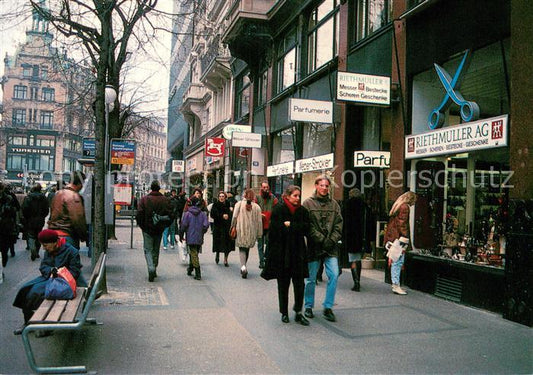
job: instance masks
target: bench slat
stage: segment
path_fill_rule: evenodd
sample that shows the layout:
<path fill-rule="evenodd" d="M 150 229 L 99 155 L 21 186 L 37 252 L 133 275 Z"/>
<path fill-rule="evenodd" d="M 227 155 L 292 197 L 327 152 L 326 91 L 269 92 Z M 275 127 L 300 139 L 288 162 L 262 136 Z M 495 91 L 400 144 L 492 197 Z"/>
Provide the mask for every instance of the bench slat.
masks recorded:
<path fill-rule="evenodd" d="M 53 306 L 45 320 L 45 322 L 58 322 L 60 319 L 63 312 L 64 311 L 68 301 L 66 300 L 56 300 Z"/>
<path fill-rule="evenodd" d="M 88 284 L 90 288 L 92 288 L 99 274 L 99 271 L 104 258 L 102 253 L 95 265 Z"/>
<path fill-rule="evenodd" d="M 36 311 L 31 318 L 29 322 L 30 323 L 38 322 L 42 322 L 45 319 L 53 305 L 55 301 L 51 300 L 44 300 Z"/>
<path fill-rule="evenodd" d="M 76 293 L 76 298 L 70 301 L 69 301 L 63 314 L 61 317 L 61 322 L 73 322 L 83 302 L 85 296 L 86 288 L 78 287 Z"/>

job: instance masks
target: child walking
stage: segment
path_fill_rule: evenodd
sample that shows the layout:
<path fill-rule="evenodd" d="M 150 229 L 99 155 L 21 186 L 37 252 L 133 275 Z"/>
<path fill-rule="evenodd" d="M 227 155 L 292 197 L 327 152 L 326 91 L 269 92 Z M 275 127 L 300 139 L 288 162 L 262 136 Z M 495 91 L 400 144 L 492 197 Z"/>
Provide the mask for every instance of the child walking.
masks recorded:
<path fill-rule="evenodd" d="M 207 231 L 209 227 L 209 222 L 206 213 L 201 210 L 201 200 L 194 196 L 190 200 L 191 205 L 183 215 L 179 232 L 179 236 L 180 242 L 186 241 L 189 252 L 189 265 L 187 269 L 187 275 L 191 276 L 194 268 L 195 274 L 194 278 L 197 280 L 201 280 L 201 272 L 199 260 L 199 253 L 201 253 L 201 248 L 204 241 L 204 235 Z"/>

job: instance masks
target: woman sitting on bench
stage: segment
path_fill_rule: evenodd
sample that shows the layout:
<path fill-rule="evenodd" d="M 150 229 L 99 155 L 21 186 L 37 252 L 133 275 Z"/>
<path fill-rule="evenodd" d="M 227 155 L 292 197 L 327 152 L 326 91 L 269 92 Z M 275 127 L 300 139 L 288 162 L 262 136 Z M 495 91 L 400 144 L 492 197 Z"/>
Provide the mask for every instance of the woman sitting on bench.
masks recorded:
<path fill-rule="evenodd" d="M 15 335 L 21 334 L 25 326 L 44 299 L 45 289 L 48 278 L 49 279 L 53 269 L 65 266 L 76 280 L 78 286 L 86 286 L 86 282 L 81 273 L 82 266 L 78 250 L 73 246 L 67 243 L 64 238 L 59 238 L 56 230 L 45 229 L 40 232 L 38 236 L 39 241 L 45 250 L 45 254 L 41 262 L 40 269 L 41 275 L 23 285 L 19 291 L 12 305 L 22 309 L 24 317 L 24 325 L 14 331 Z"/>

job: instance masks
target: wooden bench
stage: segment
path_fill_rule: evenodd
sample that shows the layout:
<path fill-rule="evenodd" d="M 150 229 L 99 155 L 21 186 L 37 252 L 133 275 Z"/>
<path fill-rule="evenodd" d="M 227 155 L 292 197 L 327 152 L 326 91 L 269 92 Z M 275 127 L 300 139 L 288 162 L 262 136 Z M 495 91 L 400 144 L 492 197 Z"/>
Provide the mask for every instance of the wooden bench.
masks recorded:
<path fill-rule="evenodd" d="M 37 373 L 87 373 L 86 366 L 44 367 L 37 366 L 32 348 L 30 344 L 29 333 L 40 330 L 47 331 L 78 330 L 82 328 L 85 323 L 97 324 L 95 319 L 88 318 L 89 311 L 96 297 L 105 274 L 105 268 L 106 254 L 102 253 L 97 262 L 92 273 L 87 287 L 77 287 L 76 296 L 73 300 L 44 300 L 28 322 L 22 333 L 22 338 L 26 354 L 30 367 Z"/>

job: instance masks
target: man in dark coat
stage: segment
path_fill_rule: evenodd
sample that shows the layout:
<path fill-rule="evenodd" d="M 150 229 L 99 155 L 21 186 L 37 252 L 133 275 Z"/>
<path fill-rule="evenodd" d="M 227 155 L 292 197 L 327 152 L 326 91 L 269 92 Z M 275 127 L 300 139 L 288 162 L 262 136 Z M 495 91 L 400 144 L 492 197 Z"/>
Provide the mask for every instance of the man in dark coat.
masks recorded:
<path fill-rule="evenodd" d="M 68 243 L 65 238 L 59 238 L 57 231 L 46 229 L 39 233 L 38 239 L 45 249 L 45 253 L 39 269 L 41 275 L 22 286 L 17 295 L 13 303 L 14 306 L 22 309 L 24 317 L 24 325 L 26 324 L 44 299 L 44 295 L 47 282 L 54 268 L 66 267 L 70 272 L 76 281 L 78 286 L 86 286 L 86 283 L 82 276 L 81 271 L 82 266 L 78 249 Z M 16 334 L 21 334 L 24 326 L 13 332 Z"/>
<path fill-rule="evenodd" d="M 7 264 L 9 250 L 18 236 L 17 213 L 18 202 L 7 192 L 6 185 L 0 181 L 0 249 L 2 256 L 2 265 L 4 268 Z"/>
<path fill-rule="evenodd" d="M 32 261 L 39 257 L 40 242 L 37 239 L 38 234 L 42 229 L 45 223 L 45 219 L 49 211 L 48 200 L 42 192 L 42 188 L 40 184 L 35 184 L 24 200 L 22 206 L 22 211 L 24 227 L 27 235 L 27 239 L 28 247 L 31 253 L 31 259 Z"/>
<path fill-rule="evenodd" d="M 156 270 L 158 265 L 161 241 L 163 232 L 165 228 L 171 221 L 166 224 L 154 224 L 154 213 L 157 215 L 170 217 L 170 220 L 173 220 L 172 209 L 169 198 L 160 193 L 160 186 L 159 181 L 155 180 L 151 184 L 151 192 L 147 195 L 143 197 L 139 203 L 136 218 L 137 223 L 142 230 L 143 236 L 143 242 L 144 252 L 148 270 L 148 276 L 149 282 L 153 282 L 157 275 Z"/>
<path fill-rule="evenodd" d="M 271 217 L 273 207 L 278 203 L 278 199 L 271 193 L 269 183 L 264 181 L 261 185 L 261 189 L 260 193 L 256 198 L 256 203 L 260 206 L 261 210 L 262 219 L 263 225 L 263 233 L 262 237 L 258 238 L 258 242 L 259 268 L 264 268 L 264 255 L 268 250 L 268 236 Z"/>

